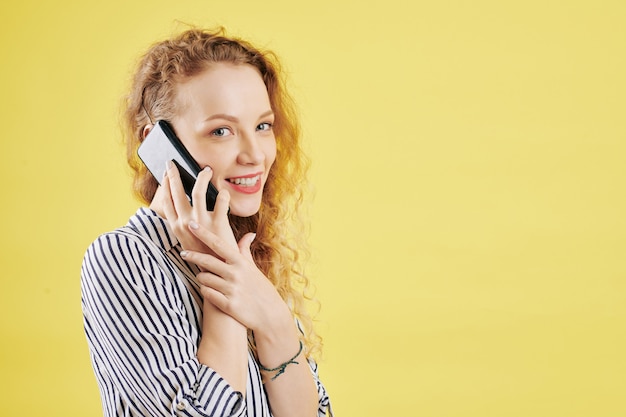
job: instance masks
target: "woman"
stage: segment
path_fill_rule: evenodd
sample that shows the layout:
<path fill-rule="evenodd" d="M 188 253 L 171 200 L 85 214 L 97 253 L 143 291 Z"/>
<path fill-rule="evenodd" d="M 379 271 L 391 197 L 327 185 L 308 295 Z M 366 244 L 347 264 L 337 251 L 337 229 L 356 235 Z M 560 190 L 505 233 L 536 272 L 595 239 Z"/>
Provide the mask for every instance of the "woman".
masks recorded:
<path fill-rule="evenodd" d="M 301 199 L 300 188 L 306 166 L 299 144 L 299 126 L 273 54 L 261 52 L 246 42 L 217 33 L 193 29 L 151 47 L 140 62 L 126 103 L 127 157 L 134 174 L 134 190 L 150 208 L 140 208 L 126 226 L 101 236 L 87 249 L 82 268 L 82 301 L 85 329 L 105 415 L 259 416 L 295 416 L 332 415 L 325 389 L 318 379 L 317 367 L 310 355 L 321 346 L 304 306 L 303 290 L 309 284 L 301 269 L 302 235 L 287 228 Z M 202 169 L 194 186 L 191 205 L 184 191 L 177 166 L 169 163 L 160 187 L 136 156 L 137 148 L 158 119 L 167 121 Z M 205 193 L 210 181 L 219 191 L 214 211 L 206 211 Z"/>

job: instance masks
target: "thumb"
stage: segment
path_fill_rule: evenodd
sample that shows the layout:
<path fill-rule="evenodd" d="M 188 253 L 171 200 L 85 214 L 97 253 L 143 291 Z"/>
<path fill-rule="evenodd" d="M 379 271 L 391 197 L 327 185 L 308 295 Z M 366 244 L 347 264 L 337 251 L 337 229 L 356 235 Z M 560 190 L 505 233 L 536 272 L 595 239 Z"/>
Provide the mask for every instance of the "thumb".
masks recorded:
<path fill-rule="evenodd" d="M 238 243 L 238 246 L 241 254 L 248 260 L 253 261 L 253 258 L 251 252 L 250 247 L 252 243 L 256 237 L 256 233 L 247 233 L 242 237 Z"/>

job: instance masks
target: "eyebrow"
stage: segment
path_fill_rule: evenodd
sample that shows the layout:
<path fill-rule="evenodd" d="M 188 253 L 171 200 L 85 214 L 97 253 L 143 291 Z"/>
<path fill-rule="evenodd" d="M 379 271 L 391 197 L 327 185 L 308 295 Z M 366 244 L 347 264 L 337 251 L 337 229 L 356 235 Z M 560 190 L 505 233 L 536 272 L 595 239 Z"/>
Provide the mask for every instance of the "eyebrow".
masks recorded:
<path fill-rule="evenodd" d="M 235 123 L 239 122 L 238 118 L 231 115 L 226 114 L 222 113 L 218 113 L 220 114 L 216 114 L 212 115 L 205 119 L 205 123 L 206 122 L 216 119 L 223 119 L 228 120 Z M 259 118 L 260 119 L 267 117 L 274 114 L 273 110 L 268 110 L 260 115 Z"/>

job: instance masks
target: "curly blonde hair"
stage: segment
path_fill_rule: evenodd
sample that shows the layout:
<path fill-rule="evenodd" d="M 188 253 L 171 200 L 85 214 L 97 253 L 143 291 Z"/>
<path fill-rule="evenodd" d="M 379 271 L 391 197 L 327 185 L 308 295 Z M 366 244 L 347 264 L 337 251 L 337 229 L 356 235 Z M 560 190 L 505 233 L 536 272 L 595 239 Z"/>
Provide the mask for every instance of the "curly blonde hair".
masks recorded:
<path fill-rule="evenodd" d="M 267 89 L 271 106 L 275 116 L 273 127 L 276 139 L 277 152 L 276 159 L 268 175 L 259 212 L 249 217 L 230 216 L 230 223 L 238 241 L 249 230 L 258 233 L 251 249 L 257 265 L 273 284 L 303 328 L 307 355 L 320 353 L 322 341 L 313 328 L 313 320 L 307 308 L 307 301 L 312 300 L 309 280 L 304 273 L 303 262 L 308 256 L 304 231 L 305 227 L 298 209 L 303 203 L 303 189 L 309 163 L 301 148 L 301 131 L 294 102 L 286 90 L 278 59 L 272 52 L 259 50 L 244 40 L 227 36 L 223 28 L 216 31 L 192 29 L 153 45 L 140 60 L 128 95 L 125 99 L 123 115 L 127 160 L 133 172 L 133 189 L 137 197 L 145 203 L 150 203 L 159 185 L 137 156 L 137 149 L 142 141 L 144 127 L 157 119 L 171 120 L 175 113 L 175 88 L 178 83 L 196 75 L 215 63 L 224 63 L 253 66 L 259 71 Z"/>

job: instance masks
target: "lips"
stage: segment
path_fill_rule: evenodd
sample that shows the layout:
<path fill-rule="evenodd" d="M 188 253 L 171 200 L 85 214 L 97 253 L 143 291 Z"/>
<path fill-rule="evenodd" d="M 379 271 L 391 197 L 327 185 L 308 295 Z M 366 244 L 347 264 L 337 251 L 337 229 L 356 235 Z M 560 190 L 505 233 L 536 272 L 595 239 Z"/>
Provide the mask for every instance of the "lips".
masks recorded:
<path fill-rule="evenodd" d="M 252 194 L 257 192 L 261 189 L 262 183 L 261 179 L 262 177 L 262 173 L 256 173 L 238 177 L 227 178 L 226 180 L 232 189 L 236 191 L 248 194 Z"/>

